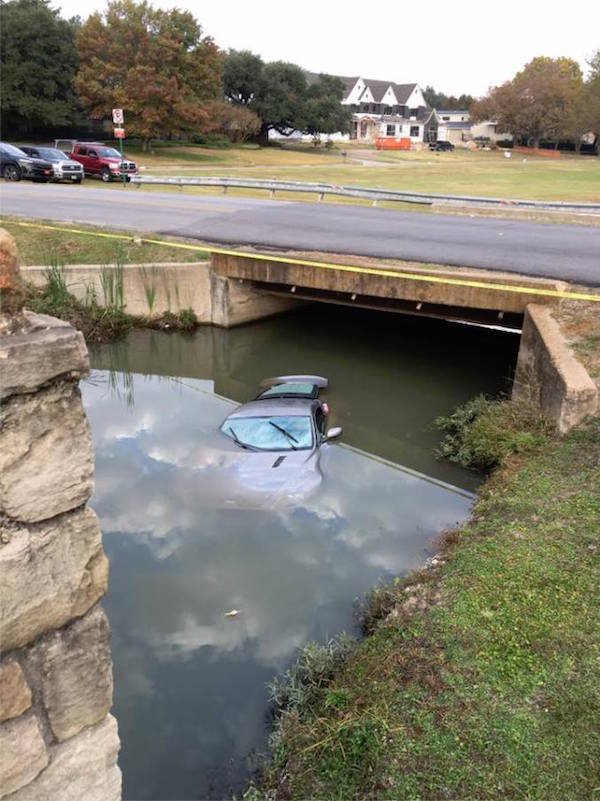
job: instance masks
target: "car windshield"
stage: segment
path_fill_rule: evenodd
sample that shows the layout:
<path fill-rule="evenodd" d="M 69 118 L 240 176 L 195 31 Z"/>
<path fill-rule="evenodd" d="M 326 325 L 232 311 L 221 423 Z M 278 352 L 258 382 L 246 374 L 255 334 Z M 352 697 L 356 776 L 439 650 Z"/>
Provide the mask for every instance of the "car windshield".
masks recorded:
<path fill-rule="evenodd" d="M 51 161 L 64 161 L 66 157 L 64 153 L 57 149 L 51 148 L 38 148 L 37 151 L 41 157 Z"/>
<path fill-rule="evenodd" d="M 108 147 L 100 147 L 102 148 L 97 148 L 97 152 L 99 156 L 104 157 L 116 158 L 120 158 L 120 153 L 116 149 Z"/>
<path fill-rule="evenodd" d="M 28 158 L 27 154 L 23 151 L 16 147 L 7 143 L 2 143 L 1 146 L 2 150 L 7 154 L 19 158 L 24 158 L 22 157 Z"/>
<path fill-rule="evenodd" d="M 228 418 L 221 426 L 221 431 L 242 446 L 248 446 L 255 449 L 270 451 L 295 450 L 310 449 L 313 445 L 313 434 L 310 416 L 281 416 Z"/>

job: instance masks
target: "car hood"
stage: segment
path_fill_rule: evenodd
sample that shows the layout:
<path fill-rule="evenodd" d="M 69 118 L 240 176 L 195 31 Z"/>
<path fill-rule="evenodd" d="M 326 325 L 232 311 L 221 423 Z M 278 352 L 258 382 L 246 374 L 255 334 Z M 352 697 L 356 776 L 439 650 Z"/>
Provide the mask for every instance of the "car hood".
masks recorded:
<path fill-rule="evenodd" d="M 20 162 L 25 162 L 28 164 L 39 166 L 39 167 L 52 168 L 52 164 L 46 160 L 39 158 L 27 155 L 22 157 L 18 157 Z"/>
<path fill-rule="evenodd" d="M 220 435 L 213 447 L 203 453 L 202 464 L 198 470 L 198 493 L 206 500 L 207 506 L 219 508 L 287 508 L 295 505 L 316 490 L 322 479 L 319 449 L 296 451 L 265 452 L 243 449 L 224 435 Z"/>

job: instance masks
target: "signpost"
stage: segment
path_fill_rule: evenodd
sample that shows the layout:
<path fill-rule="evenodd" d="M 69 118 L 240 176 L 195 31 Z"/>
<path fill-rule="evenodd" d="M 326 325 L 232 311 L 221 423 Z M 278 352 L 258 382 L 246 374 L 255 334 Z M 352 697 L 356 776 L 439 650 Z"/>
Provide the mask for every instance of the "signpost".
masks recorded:
<path fill-rule="evenodd" d="M 123 109 L 119 108 L 112 109 L 112 118 L 114 126 L 114 138 L 119 140 L 120 151 L 122 163 L 121 164 L 121 175 L 123 186 L 126 187 L 126 176 L 123 167 L 124 156 L 123 149 L 123 140 L 125 135 L 124 124 L 124 116 Z"/>

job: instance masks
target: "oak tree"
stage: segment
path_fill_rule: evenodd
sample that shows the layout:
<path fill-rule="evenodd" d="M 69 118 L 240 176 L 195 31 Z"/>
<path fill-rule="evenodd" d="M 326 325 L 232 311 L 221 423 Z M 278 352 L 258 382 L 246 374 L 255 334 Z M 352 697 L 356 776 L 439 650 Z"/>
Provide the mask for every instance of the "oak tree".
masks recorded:
<path fill-rule="evenodd" d="M 222 91 L 222 55 L 210 37 L 203 36 L 201 27 L 190 12 L 156 9 L 144 0 L 138 3 L 133 0 L 115 0 L 109 3 L 104 14 L 96 13 L 90 16 L 77 33 L 76 41 L 81 64 L 73 84 L 93 119 L 110 119 L 111 109 L 117 106 L 124 109 L 127 134 L 142 138 L 145 150 L 153 138 L 167 138 L 205 129 L 211 125 L 207 108 L 209 102 L 218 98 Z"/>
<path fill-rule="evenodd" d="M 471 109 L 472 120 L 492 119 L 496 121 L 498 128 L 520 136 L 538 148 L 542 140 L 558 142 L 561 137 L 567 135 L 572 124 L 571 116 L 583 83 L 582 73 L 578 63 L 568 58 L 535 57 L 512 80 L 491 90 L 486 97 L 475 103 Z"/>
<path fill-rule="evenodd" d="M 77 113 L 77 103 L 71 84 L 77 68 L 78 60 L 74 40 L 77 20 L 68 21 L 60 17 L 59 12 L 51 8 L 46 0 L 12 0 L 0 4 L 0 56 L 2 77 L 1 110 L 4 136 L 42 132 L 48 128 L 74 123 Z"/>

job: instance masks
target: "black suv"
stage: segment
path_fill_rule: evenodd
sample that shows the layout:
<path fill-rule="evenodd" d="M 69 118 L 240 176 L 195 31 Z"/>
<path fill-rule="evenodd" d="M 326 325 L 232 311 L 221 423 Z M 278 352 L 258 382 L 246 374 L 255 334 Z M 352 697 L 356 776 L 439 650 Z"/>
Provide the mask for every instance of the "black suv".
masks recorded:
<path fill-rule="evenodd" d="M 8 181 L 19 181 L 23 178 L 41 182 L 47 182 L 53 177 L 54 173 L 53 167 L 51 163 L 45 160 L 28 156 L 25 152 L 14 146 L 8 143 L 0 142 L 0 173 L 3 178 Z"/>
<path fill-rule="evenodd" d="M 429 143 L 429 150 L 440 152 L 445 151 L 454 151 L 454 146 L 450 141 L 437 140 L 439 141 Z"/>

